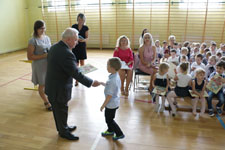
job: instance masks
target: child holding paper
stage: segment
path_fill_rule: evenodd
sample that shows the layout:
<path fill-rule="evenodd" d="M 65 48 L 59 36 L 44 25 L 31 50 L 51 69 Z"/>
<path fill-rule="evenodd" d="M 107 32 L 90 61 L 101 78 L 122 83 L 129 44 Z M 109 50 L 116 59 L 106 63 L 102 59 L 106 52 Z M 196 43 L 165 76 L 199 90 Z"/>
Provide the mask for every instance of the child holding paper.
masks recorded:
<path fill-rule="evenodd" d="M 116 140 L 121 139 L 125 137 L 123 133 L 118 125 L 115 121 L 114 119 L 115 117 L 116 111 L 119 107 L 120 103 L 120 91 L 121 83 L 120 78 L 118 72 L 120 70 L 121 66 L 121 62 L 119 58 L 114 58 L 116 57 L 109 59 L 107 63 L 107 69 L 110 74 L 109 77 L 105 85 L 104 95 L 105 93 L 105 100 L 100 109 L 101 112 L 105 107 L 105 120 L 107 124 L 108 128 L 105 132 L 102 132 L 102 136 L 108 136 L 112 135 L 113 136 L 113 140 Z M 116 135 L 113 134 L 115 133 Z"/>
<path fill-rule="evenodd" d="M 208 94 L 209 96 L 207 100 L 209 112 L 209 116 L 214 116 L 214 114 L 212 104 L 212 99 L 215 94 L 217 96 L 219 101 L 216 106 L 217 113 L 220 115 L 222 114 L 221 106 L 224 104 L 224 100 L 223 87 L 221 87 L 221 89 L 216 93 L 214 93 L 212 89 L 210 90 L 209 90 Z M 225 82 L 225 77 L 224 73 L 225 67 L 225 62 L 223 61 L 219 61 L 216 65 L 216 72 L 212 73 L 210 76 L 210 80 L 214 80 L 212 79 L 216 77 L 214 76 L 218 76 L 220 77 L 216 78 L 217 82 L 216 80 L 215 82 L 224 84 Z M 209 82 L 210 84 L 210 81 Z M 208 86 L 207 87 L 208 89 Z"/>
<path fill-rule="evenodd" d="M 154 75 L 153 78 L 153 86 L 154 88 L 153 93 L 157 94 L 156 95 L 156 100 L 155 111 L 158 112 L 160 106 L 159 101 L 159 96 L 161 96 L 162 100 L 160 111 L 161 112 L 163 112 L 165 109 L 165 96 L 167 91 L 168 93 L 169 81 L 169 77 L 167 73 L 168 73 L 169 68 L 169 64 L 168 64 L 164 62 L 162 62 L 161 64 L 160 62 L 159 68 L 159 72 Z M 158 93 L 157 88 L 159 88 L 159 87 L 163 89 L 164 90 L 165 88 L 165 91 L 160 92 L 162 93 Z"/>

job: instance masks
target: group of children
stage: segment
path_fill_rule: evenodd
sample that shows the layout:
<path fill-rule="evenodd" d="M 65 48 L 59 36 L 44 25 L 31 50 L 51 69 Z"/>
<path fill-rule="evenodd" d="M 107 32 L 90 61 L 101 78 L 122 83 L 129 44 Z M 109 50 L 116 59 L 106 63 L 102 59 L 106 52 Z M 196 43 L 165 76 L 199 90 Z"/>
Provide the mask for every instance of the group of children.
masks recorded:
<path fill-rule="evenodd" d="M 201 103 L 201 110 L 200 115 L 205 114 L 206 100 L 208 104 L 209 115 L 214 117 L 214 113 L 212 103 L 213 96 L 216 95 L 218 99 L 218 103 L 216 105 L 216 110 L 219 115 L 223 114 L 221 108 L 224 104 L 224 87 L 220 88 L 217 92 L 210 90 L 206 88 L 208 83 L 212 80 L 216 80 L 217 83 L 225 84 L 225 59 L 224 61 L 225 53 L 225 44 L 222 44 L 220 50 L 216 50 L 215 43 L 213 41 L 209 49 L 208 49 L 205 43 L 200 44 L 198 43 L 194 43 L 190 46 L 190 42 L 184 42 L 183 46 L 175 42 L 175 36 L 169 36 L 169 46 L 167 42 L 163 42 L 163 47 L 160 47 L 160 42 L 158 39 L 155 43 L 157 54 L 157 59 L 155 60 L 159 64 L 157 73 L 152 76 L 153 80 L 152 86 L 155 88 L 161 87 L 165 90 L 164 94 L 156 93 L 155 96 L 156 102 L 155 107 L 155 111 L 163 112 L 165 109 L 165 100 L 167 99 L 172 111 L 172 116 L 176 116 L 176 105 L 177 103 L 176 98 L 183 98 L 191 95 L 191 93 L 195 95 L 192 100 L 193 115 L 197 114 L 196 108 L 199 100 Z M 129 39 L 125 36 L 121 36 L 118 40 L 116 48 L 114 52 L 114 57 L 108 60 L 107 65 L 107 69 L 110 74 L 105 86 L 105 100 L 100 109 L 102 111 L 105 107 L 105 118 L 108 128 L 105 132 L 102 132 L 102 136 L 115 135 L 112 139 L 116 140 L 121 139 L 125 137 L 119 126 L 114 120 L 116 111 L 119 107 L 120 95 L 120 91 L 128 97 L 128 89 L 130 81 L 132 77 L 130 74 L 134 62 L 133 53 L 129 46 Z M 174 76 L 172 79 L 168 74 L 170 67 L 170 63 L 174 63 L 177 67 L 174 71 Z M 122 68 L 122 61 L 130 68 L 126 69 Z M 124 92 L 124 83 L 125 77 L 128 82 Z M 171 87 L 171 81 L 175 81 L 176 83 L 175 87 Z M 160 107 L 159 98 L 161 96 L 162 101 Z M 223 109 L 225 112 L 225 107 Z"/>
<path fill-rule="evenodd" d="M 181 49 L 173 47 L 174 43 L 170 45 L 170 49 L 166 46 L 163 53 L 170 53 L 170 56 L 164 55 L 159 54 L 163 57 L 160 60 L 159 69 L 154 81 L 155 82 L 154 86 L 158 86 L 166 88 L 167 95 L 162 95 L 162 104 L 160 111 L 164 111 L 165 99 L 167 99 L 172 111 L 172 115 L 175 116 L 176 114 L 176 98 L 183 98 L 189 96 L 192 98 L 192 111 L 195 116 L 196 112 L 197 102 L 200 101 L 201 103 L 201 109 L 200 116 L 204 114 L 206 101 L 207 99 L 209 114 L 209 116 L 214 116 L 214 113 L 212 105 L 212 100 L 214 96 L 217 96 L 218 102 L 216 105 L 216 110 L 219 115 L 223 114 L 221 108 L 224 104 L 225 90 L 224 92 L 225 76 L 224 72 L 225 68 L 225 44 L 221 44 L 221 48 L 216 51 L 215 42 L 212 42 L 210 48 L 206 48 L 206 44 L 204 43 L 199 47 L 200 43 L 195 43 L 191 46 L 185 42 L 183 47 Z M 220 88 L 217 92 L 213 91 L 209 88 L 209 89 L 205 87 L 211 80 L 215 80 L 215 81 L 222 84 Z M 175 77 L 171 79 L 165 76 L 168 72 L 168 68 L 171 66 L 166 63 L 172 63 L 177 65 L 177 69 L 175 71 Z M 176 85 L 174 89 L 171 88 L 168 93 L 168 89 L 171 80 L 176 81 Z M 155 110 L 158 111 L 159 105 L 159 94 L 156 94 L 156 101 Z M 211 56 L 207 58 L 207 54 Z M 204 59 L 206 63 L 202 63 Z M 215 79 L 215 75 L 219 77 Z M 165 82 L 167 84 L 160 85 Z M 160 81 L 157 80 L 163 80 L 164 82 Z M 215 85 L 209 85 L 212 86 L 217 86 Z M 171 36 L 174 38 L 176 36 Z M 225 106 L 223 109 L 225 110 Z M 205 49 L 201 48 L 204 47 Z M 167 62 L 165 63 L 161 62 Z"/>

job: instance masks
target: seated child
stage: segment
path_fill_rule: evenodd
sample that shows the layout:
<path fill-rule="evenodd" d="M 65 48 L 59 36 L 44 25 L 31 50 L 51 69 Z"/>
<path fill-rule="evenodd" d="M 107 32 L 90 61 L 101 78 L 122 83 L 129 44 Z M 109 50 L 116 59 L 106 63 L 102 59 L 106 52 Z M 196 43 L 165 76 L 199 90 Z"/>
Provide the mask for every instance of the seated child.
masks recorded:
<path fill-rule="evenodd" d="M 179 59 L 176 55 L 176 52 L 178 52 L 174 49 L 173 48 L 170 52 L 171 56 L 169 57 L 167 62 L 171 62 L 177 65 L 179 64 Z"/>
<path fill-rule="evenodd" d="M 175 116 L 176 114 L 176 108 L 173 102 L 174 100 L 174 98 L 181 97 L 191 96 L 190 95 L 189 90 L 191 83 L 191 77 L 189 73 L 188 75 L 188 69 L 189 63 L 187 62 L 183 62 L 185 63 L 181 63 L 179 66 L 180 73 L 176 74 L 175 78 L 173 79 L 176 81 L 177 81 L 176 87 L 175 87 L 174 91 L 170 91 L 167 96 L 167 99 L 169 103 L 172 110 L 172 116 Z"/>
<path fill-rule="evenodd" d="M 217 59 L 215 55 L 209 57 L 209 62 L 206 66 L 206 70 L 205 68 L 206 74 L 206 78 L 208 79 L 211 73 L 212 73 L 216 70 L 216 66 L 214 65 L 216 65 L 216 61 Z"/>
<path fill-rule="evenodd" d="M 219 60 L 222 56 L 222 54 L 219 50 L 216 54 L 216 55 L 218 58 Z"/>
<path fill-rule="evenodd" d="M 198 101 L 202 102 L 201 103 L 201 111 L 200 115 L 203 115 L 205 111 L 205 107 L 206 101 L 204 95 L 205 90 L 206 86 L 205 75 L 205 70 L 204 70 L 200 68 L 198 68 L 197 70 L 196 68 L 195 74 L 195 78 L 192 82 L 192 89 L 193 93 L 197 95 L 198 97 L 193 98 L 192 101 L 193 107 L 192 111 L 194 115 L 198 114 L 196 113 L 196 109 Z"/>
<path fill-rule="evenodd" d="M 202 63 L 203 62 L 206 66 L 208 63 L 209 57 L 213 55 L 210 53 L 212 52 L 208 51 L 203 59 Z"/>
<path fill-rule="evenodd" d="M 201 55 L 203 54 L 199 54 L 197 55 L 196 56 L 195 61 L 196 62 L 192 63 L 191 68 L 191 76 L 194 77 L 194 73 L 195 69 L 199 68 L 203 68 L 201 69 L 205 70 L 205 64 L 202 63 L 203 56 Z"/>
<path fill-rule="evenodd" d="M 196 60 L 195 59 L 196 57 L 199 53 L 199 48 L 195 47 L 193 49 L 192 55 L 191 53 L 190 59 L 189 59 L 191 63 L 195 62 Z"/>
<path fill-rule="evenodd" d="M 212 105 L 212 99 L 215 94 L 217 96 L 219 101 L 216 105 L 216 109 L 218 114 L 221 115 L 222 113 L 221 107 L 224 103 L 224 99 L 223 88 L 221 88 L 220 91 L 219 90 L 217 94 L 216 94 L 209 90 L 208 95 L 210 96 L 207 99 L 209 114 L 209 116 L 214 116 L 214 113 Z M 225 68 L 225 62 L 223 61 L 219 61 L 216 65 L 216 71 L 210 75 L 210 79 L 208 80 L 211 80 L 217 73 L 219 76 L 221 77 L 219 77 L 217 82 L 222 82 L 224 85 L 225 81 L 225 76 L 224 72 Z"/>
<path fill-rule="evenodd" d="M 169 66 L 170 65 L 164 62 L 162 62 L 161 64 L 160 62 L 159 68 L 159 72 L 154 75 L 153 80 L 153 88 L 156 88 L 156 86 L 165 88 L 165 91 L 168 92 L 169 82 L 169 78 L 167 73 L 168 73 Z M 155 96 L 156 100 L 155 111 L 158 112 L 160 106 L 159 101 L 159 96 L 161 96 L 162 100 L 160 111 L 161 112 L 163 112 L 165 109 L 165 95 L 161 95 L 157 94 Z"/>
<path fill-rule="evenodd" d="M 169 49 L 165 49 L 164 54 L 164 56 L 160 59 L 160 63 L 163 62 L 167 62 L 170 55 L 170 53 Z"/>
<path fill-rule="evenodd" d="M 157 40 L 156 39 L 155 44 L 157 55 L 157 62 L 159 62 L 159 61 L 163 56 L 163 50 L 161 46 L 160 47 L 160 42 L 161 41 Z"/>

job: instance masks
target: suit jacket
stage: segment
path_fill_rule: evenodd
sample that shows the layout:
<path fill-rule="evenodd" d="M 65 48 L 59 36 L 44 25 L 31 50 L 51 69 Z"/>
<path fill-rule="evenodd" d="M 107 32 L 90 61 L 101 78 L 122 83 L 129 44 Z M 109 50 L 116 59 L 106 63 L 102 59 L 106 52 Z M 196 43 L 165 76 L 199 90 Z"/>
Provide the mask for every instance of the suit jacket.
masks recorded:
<path fill-rule="evenodd" d="M 72 81 L 73 78 L 80 82 L 82 84 L 88 87 L 92 86 L 93 80 L 87 77 L 80 72 L 76 65 L 76 58 L 72 52 L 69 48 L 63 41 L 60 41 L 51 47 L 47 57 L 47 70 L 45 84 L 45 92 L 51 100 L 55 100 L 58 102 L 63 102 L 61 103 L 67 102 L 71 99 Z"/>

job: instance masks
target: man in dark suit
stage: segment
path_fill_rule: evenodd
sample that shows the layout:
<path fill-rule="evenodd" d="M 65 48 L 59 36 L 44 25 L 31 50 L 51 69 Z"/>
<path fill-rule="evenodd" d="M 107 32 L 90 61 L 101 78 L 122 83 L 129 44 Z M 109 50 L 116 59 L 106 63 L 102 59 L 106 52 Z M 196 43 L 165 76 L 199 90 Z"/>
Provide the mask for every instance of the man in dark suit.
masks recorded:
<path fill-rule="evenodd" d="M 72 131 L 76 129 L 76 126 L 69 127 L 67 124 L 68 110 L 68 101 L 71 99 L 72 83 L 73 78 L 80 82 L 82 84 L 88 87 L 95 87 L 100 85 L 99 81 L 94 81 L 82 74 L 79 70 L 76 65 L 76 59 L 72 51 L 76 44 L 78 39 L 78 30 L 71 28 L 67 28 L 62 34 L 62 40 L 57 43 L 51 47 L 47 57 L 47 63 L 48 61 L 47 70 L 45 88 L 45 93 L 46 93 L 51 104 L 53 109 L 53 113 L 57 130 L 60 136 L 67 139 L 72 140 L 78 140 L 78 137 L 70 133 Z"/>

